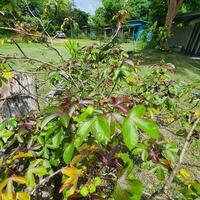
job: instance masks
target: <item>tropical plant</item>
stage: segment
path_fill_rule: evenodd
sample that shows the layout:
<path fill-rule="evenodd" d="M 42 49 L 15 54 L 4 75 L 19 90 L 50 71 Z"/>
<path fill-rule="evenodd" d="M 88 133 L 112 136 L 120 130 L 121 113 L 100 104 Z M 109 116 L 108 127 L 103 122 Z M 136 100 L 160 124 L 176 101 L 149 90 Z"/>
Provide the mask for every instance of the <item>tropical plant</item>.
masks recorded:
<path fill-rule="evenodd" d="M 197 94 L 200 88 L 199 83 L 189 85 L 182 82 L 178 83 L 170 78 L 170 74 L 175 70 L 165 63 L 150 68 L 144 74 L 142 68 L 137 65 L 137 60 L 133 60 L 119 47 L 115 45 L 111 48 L 103 46 L 92 46 L 81 49 L 75 41 L 69 41 L 66 45 L 71 57 L 64 66 L 55 70 L 50 69 L 47 83 L 53 87 L 59 84 L 61 93 L 52 97 L 50 105 L 45 107 L 41 112 L 20 118 L 5 119 L 0 126 L 1 162 L 0 189 L 1 199 L 9 198 L 16 199 L 31 198 L 41 186 L 50 181 L 55 182 L 56 191 L 61 192 L 63 197 L 70 199 L 134 199 L 151 198 L 164 192 L 166 196 L 170 195 L 176 198 L 191 199 L 199 195 L 199 181 L 193 177 L 190 168 L 180 166 L 184 162 L 180 158 L 188 146 L 190 139 L 197 143 L 199 130 L 199 98 Z M 157 184 L 154 189 L 158 191 L 149 195 L 145 193 L 151 188 L 151 184 L 145 185 L 141 174 L 146 170 L 155 178 Z M 1 75 L 11 79 L 8 72 Z M 172 183 L 177 183 L 177 187 L 170 188 Z M 171 140 L 167 139 L 168 134 L 173 135 Z M 163 184 L 164 188 L 159 188 L 159 184 Z M 179 142 L 183 140 L 184 148 Z M 29 187 L 29 193 L 26 192 Z"/>

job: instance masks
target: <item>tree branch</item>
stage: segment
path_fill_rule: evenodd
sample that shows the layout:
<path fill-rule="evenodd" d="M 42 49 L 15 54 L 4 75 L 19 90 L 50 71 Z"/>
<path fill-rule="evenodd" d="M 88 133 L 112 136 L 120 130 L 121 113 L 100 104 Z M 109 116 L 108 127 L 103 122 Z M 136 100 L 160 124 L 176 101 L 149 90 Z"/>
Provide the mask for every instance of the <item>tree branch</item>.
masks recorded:
<path fill-rule="evenodd" d="M 179 170 L 181 165 L 183 162 L 185 154 L 189 145 L 194 131 L 196 127 L 200 121 L 200 118 L 198 118 L 195 122 L 192 128 L 187 136 L 186 140 L 182 149 L 179 159 L 174 168 L 172 172 L 166 182 L 164 186 L 164 192 L 166 193 L 170 187 L 173 181 L 175 176 Z"/>
<path fill-rule="evenodd" d="M 57 69 L 57 66 L 54 65 L 50 63 L 40 60 L 36 58 L 30 57 L 26 55 L 27 56 L 16 56 L 6 55 L 0 54 L 0 59 L 3 59 L 10 60 L 8 59 L 13 60 L 25 60 L 37 62 L 45 65 L 51 67 L 51 69 L 55 69 L 53 70 Z"/>
<path fill-rule="evenodd" d="M 194 131 L 200 121 L 200 118 L 198 118 L 195 122 L 193 126 L 187 136 L 181 152 L 179 159 L 171 173 L 168 178 L 167 178 L 165 183 L 162 188 L 157 191 L 151 195 L 148 199 L 149 200 L 150 200 L 162 193 L 167 194 L 169 189 L 170 189 L 172 183 L 174 179 L 174 178 L 179 170 L 181 166 L 183 163 L 184 157 L 189 145 Z"/>
<path fill-rule="evenodd" d="M 30 191 L 30 195 L 32 195 L 36 192 L 39 187 L 47 182 L 52 178 L 61 172 L 61 169 L 58 170 L 49 176 L 41 180 L 34 189 Z"/>

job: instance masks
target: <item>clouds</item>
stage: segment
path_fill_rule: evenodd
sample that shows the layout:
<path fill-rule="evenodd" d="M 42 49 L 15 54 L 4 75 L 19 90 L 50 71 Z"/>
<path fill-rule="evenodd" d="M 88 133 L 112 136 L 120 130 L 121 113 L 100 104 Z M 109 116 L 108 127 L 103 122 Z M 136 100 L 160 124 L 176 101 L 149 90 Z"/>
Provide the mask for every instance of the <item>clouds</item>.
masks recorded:
<path fill-rule="evenodd" d="M 91 14 L 94 14 L 96 9 L 101 6 L 101 0 L 75 0 L 75 2 L 74 0 L 75 4 L 77 7 L 78 8 L 87 12 Z"/>

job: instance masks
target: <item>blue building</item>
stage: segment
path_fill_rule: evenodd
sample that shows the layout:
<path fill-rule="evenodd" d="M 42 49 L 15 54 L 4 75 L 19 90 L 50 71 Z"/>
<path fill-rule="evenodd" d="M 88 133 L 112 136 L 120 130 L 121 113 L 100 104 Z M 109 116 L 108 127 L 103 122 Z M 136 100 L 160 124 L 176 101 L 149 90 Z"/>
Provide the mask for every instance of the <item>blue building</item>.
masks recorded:
<path fill-rule="evenodd" d="M 147 22 L 146 22 L 142 20 L 136 20 L 132 19 L 130 20 L 129 20 L 126 26 L 127 28 L 128 26 L 132 39 L 135 41 L 137 41 L 141 40 L 143 31 L 148 28 Z M 147 41 L 151 41 L 152 37 L 152 33 L 150 32 L 148 33 L 147 34 Z"/>

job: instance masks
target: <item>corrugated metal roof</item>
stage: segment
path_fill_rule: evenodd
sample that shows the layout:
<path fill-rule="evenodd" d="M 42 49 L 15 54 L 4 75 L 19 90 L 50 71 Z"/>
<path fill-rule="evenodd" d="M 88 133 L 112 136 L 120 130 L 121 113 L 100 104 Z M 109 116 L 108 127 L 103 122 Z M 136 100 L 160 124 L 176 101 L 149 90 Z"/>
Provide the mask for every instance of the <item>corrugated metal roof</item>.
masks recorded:
<path fill-rule="evenodd" d="M 191 21 L 195 21 L 198 20 L 196 21 L 200 20 L 200 12 L 196 13 L 188 13 L 179 15 L 175 18 L 175 22 L 179 23 L 183 23 L 187 24 L 193 22 Z"/>

